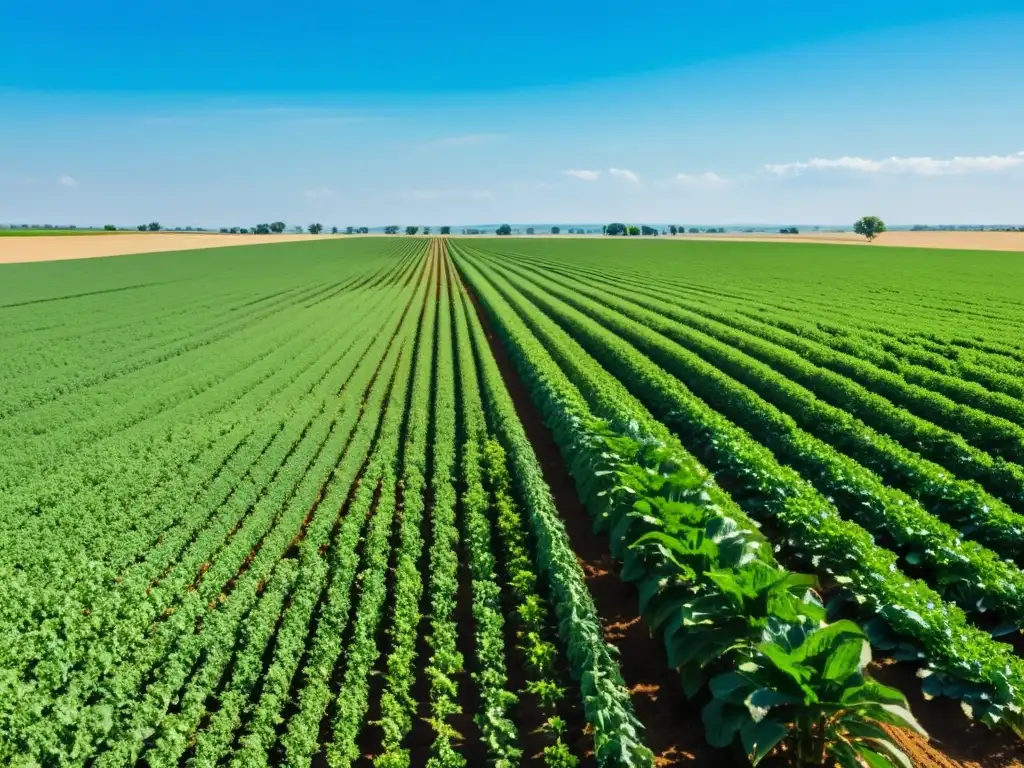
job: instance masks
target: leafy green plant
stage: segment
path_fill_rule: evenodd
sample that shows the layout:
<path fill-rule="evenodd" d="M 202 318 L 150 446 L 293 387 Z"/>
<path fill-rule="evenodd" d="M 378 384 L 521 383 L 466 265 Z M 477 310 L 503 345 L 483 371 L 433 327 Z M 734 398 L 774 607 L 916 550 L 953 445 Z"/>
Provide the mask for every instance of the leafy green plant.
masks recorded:
<path fill-rule="evenodd" d="M 897 746 L 882 724 L 910 729 L 927 736 L 908 709 L 904 696 L 899 691 L 881 684 L 864 675 L 872 656 L 866 635 L 852 622 L 840 621 L 807 633 L 798 644 L 790 634 L 777 634 L 749 649 L 736 670 L 718 675 L 709 682 L 713 698 L 702 713 L 710 744 L 727 747 L 738 736 L 752 764 L 756 765 L 777 746 L 797 766 L 836 764 L 845 768 L 912 766 L 910 760 Z"/>

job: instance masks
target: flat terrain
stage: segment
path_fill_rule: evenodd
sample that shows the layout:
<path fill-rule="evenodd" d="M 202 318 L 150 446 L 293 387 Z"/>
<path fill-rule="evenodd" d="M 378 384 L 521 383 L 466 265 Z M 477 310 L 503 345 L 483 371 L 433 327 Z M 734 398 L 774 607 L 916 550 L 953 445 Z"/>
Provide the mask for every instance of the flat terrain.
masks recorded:
<path fill-rule="evenodd" d="M 0 696 L 0 765 L 305 766 L 545 764 L 543 749 L 563 749 L 586 766 L 733 768 L 736 751 L 708 744 L 701 712 L 715 685 L 687 699 L 675 665 L 701 680 L 690 650 L 709 638 L 775 637 L 827 644 L 820 616 L 851 621 L 856 650 L 835 664 L 860 664 L 865 636 L 873 649 L 869 673 L 904 692 L 931 739 L 900 731 L 897 738 L 919 768 L 1020 768 L 1024 749 L 1006 721 L 1024 702 L 1024 261 L 1016 253 L 657 238 L 249 238 L 243 247 L 182 251 L 183 234 L 168 238 L 180 253 L 0 265 Z M 729 588 L 760 589 L 788 572 L 793 584 L 766 600 Z M 699 607 L 709 632 L 682 624 L 683 600 Z M 553 715 L 565 722 L 559 734 L 543 727 Z M 715 670 L 736 669 L 731 650 Z"/>
<path fill-rule="evenodd" d="M 307 241 L 311 239 L 311 235 L 241 235 L 174 233 L 117 233 L 81 232 L 70 230 L 64 234 L 0 237 L 0 264 L 78 259 L 144 253 L 180 251 L 232 246 Z M 332 237 L 320 234 L 320 238 Z M 91 235 L 86 237 L 76 235 Z"/>
<path fill-rule="evenodd" d="M 996 232 L 890 231 L 881 234 L 877 239 L 870 243 L 863 237 L 851 232 L 833 233 L 822 233 L 808 232 L 795 235 L 771 234 L 748 234 L 696 235 L 689 234 L 676 238 L 734 241 L 757 241 L 770 242 L 779 241 L 869 245 L 874 247 L 885 246 L 939 249 L 1015 251 L 1024 251 L 1024 232 Z"/>

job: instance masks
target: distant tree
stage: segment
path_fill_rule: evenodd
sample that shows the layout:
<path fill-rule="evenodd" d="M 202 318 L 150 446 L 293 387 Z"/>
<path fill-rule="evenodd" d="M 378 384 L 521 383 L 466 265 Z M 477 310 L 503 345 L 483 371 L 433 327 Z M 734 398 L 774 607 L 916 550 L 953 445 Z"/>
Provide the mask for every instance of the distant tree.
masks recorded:
<path fill-rule="evenodd" d="M 553 226 L 550 231 L 552 235 L 556 235 L 560 234 L 560 228 L 557 226 Z"/>
<path fill-rule="evenodd" d="M 692 227 L 689 229 L 689 233 L 694 234 L 699 234 L 700 230 L 696 227 Z"/>
<path fill-rule="evenodd" d="M 496 229 L 496 234 L 500 236 L 504 236 L 511 235 L 511 227 L 507 224 L 503 224 Z"/>
<path fill-rule="evenodd" d="M 286 226 L 284 222 L 279 221 L 269 224 L 270 231 L 276 234 L 280 234 L 285 230 Z"/>
<path fill-rule="evenodd" d="M 398 233 L 399 229 L 399 225 L 389 225 L 384 228 L 385 234 L 390 235 L 394 235 Z"/>
<path fill-rule="evenodd" d="M 423 234 L 425 235 L 429 235 L 431 231 L 431 227 L 424 227 L 423 230 Z"/>
<path fill-rule="evenodd" d="M 315 235 L 319 235 L 323 229 L 323 225 L 319 223 L 314 223 L 309 225 L 308 225 L 307 229 L 310 234 Z"/>
<path fill-rule="evenodd" d="M 116 226 L 111 224 L 106 224 L 108 225 L 104 225 L 104 231 L 116 231 Z"/>
<path fill-rule="evenodd" d="M 367 227 L 360 227 L 358 230 L 359 234 L 369 234 L 369 228 Z"/>
<path fill-rule="evenodd" d="M 345 234 L 350 235 L 354 234 L 354 227 L 348 225 L 345 229 Z"/>
<path fill-rule="evenodd" d="M 152 222 L 146 226 L 149 231 L 156 232 L 162 229 L 161 225 L 157 222 Z"/>
<path fill-rule="evenodd" d="M 239 233 L 242 234 L 249 234 L 249 229 L 247 228 L 240 228 Z"/>
<path fill-rule="evenodd" d="M 221 227 L 219 230 L 220 233 L 229 233 L 229 229 L 225 227 Z"/>
<path fill-rule="evenodd" d="M 886 227 L 883 221 L 877 216 L 864 216 L 854 224 L 854 232 L 865 237 L 870 241 L 876 237 L 881 233 L 886 231 Z"/>
<path fill-rule="evenodd" d="M 296 233 L 301 233 L 304 231 L 302 226 L 294 226 L 293 228 Z"/>
<path fill-rule="evenodd" d="M 529 235 L 533 235 L 535 232 L 534 228 L 527 228 L 526 230 L 526 234 Z"/>
<path fill-rule="evenodd" d="M 606 225 L 603 229 L 603 233 L 612 236 L 619 236 L 627 234 L 627 226 L 617 222 Z"/>
<path fill-rule="evenodd" d="M 443 235 L 450 235 L 451 233 L 451 227 L 449 226 L 441 226 L 440 229 L 440 234 Z"/>
<path fill-rule="evenodd" d="M 627 228 L 627 236 L 640 236 L 641 232 L 640 228 L 634 225 L 629 225 Z"/>
<path fill-rule="evenodd" d="M 645 236 L 657 236 L 659 231 L 655 228 L 645 225 L 641 226 L 641 234 Z"/>
<path fill-rule="evenodd" d="M 137 226 L 137 230 L 140 231 L 147 231 L 148 227 L 146 224 L 142 224 Z"/>
<path fill-rule="evenodd" d="M 269 235 L 271 232 L 271 228 L 269 224 L 258 224 L 253 230 L 255 234 L 260 235 Z"/>
<path fill-rule="evenodd" d="M 678 229 L 676 225 L 670 225 L 668 229 L 669 229 L 669 233 L 672 235 L 676 235 L 678 231 Z"/>
<path fill-rule="evenodd" d="M 416 235 L 419 229 L 417 226 L 407 226 L 405 230 L 407 235 Z"/>

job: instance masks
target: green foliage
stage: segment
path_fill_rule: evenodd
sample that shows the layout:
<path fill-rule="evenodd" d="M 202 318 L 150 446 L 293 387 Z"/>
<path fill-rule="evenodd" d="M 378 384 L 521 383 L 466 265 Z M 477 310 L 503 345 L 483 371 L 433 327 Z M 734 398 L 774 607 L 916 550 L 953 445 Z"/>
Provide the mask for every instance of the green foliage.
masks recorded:
<path fill-rule="evenodd" d="M 865 237 L 870 241 L 887 230 L 884 223 L 878 216 L 865 216 L 858 220 L 854 225 L 854 232 Z"/>
<path fill-rule="evenodd" d="M 507 224 L 503 224 L 496 228 L 495 233 L 500 236 L 504 236 L 511 235 L 511 227 Z"/>

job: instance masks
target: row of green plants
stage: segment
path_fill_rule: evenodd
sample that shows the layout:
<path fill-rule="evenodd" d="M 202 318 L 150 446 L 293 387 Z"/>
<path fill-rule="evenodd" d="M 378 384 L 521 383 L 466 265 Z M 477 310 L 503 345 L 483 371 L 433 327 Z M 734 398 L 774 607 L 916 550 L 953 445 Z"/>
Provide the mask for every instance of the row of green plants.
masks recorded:
<path fill-rule="evenodd" d="M 483 457 L 482 451 L 487 432 L 476 367 L 463 318 L 451 289 L 450 281 L 445 280 L 449 289 L 446 296 L 452 303 L 452 327 L 445 330 L 454 334 L 459 387 L 462 447 L 460 480 L 463 484 L 461 502 L 462 542 L 470 579 L 475 658 L 472 676 L 480 694 L 480 710 L 473 715 L 486 749 L 489 763 L 498 768 L 514 768 L 522 762 L 523 750 L 518 746 L 519 736 L 518 729 L 511 716 L 518 699 L 517 694 L 509 689 L 508 672 L 510 651 L 505 642 L 505 623 L 490 512 L 493 501 L 484 486 Z"/>
<path fill-rule="evenodd" d="M 626 286 L 635 302 L 658 301 L 655 310 L 772 366 L 776 371 L 808 389 L 823 401 L 845 410 L 882 434 L 891 436 L 911 450 L 947 469 L 952 475 L 942 480 L 953 480 L 958 477 L 973 480 L 1018 511 L 1024 512 L 1024 470 L 1018 465 L 990 455 L 982 448 L 976 447 L 947 427 L 945 420 L 927 421 L 873 391 L 869 380 L 862 384 L 830 369 L 824 359 L 839 354 L 769 326 L 759 320 L 745 319 L 742 313 L 724 311 L 716 300 L 695 301 L 692 293 L 686 293 L 686 305 L 680 304 L 681 290 L 619 274 L 611 275 L 576 265 L 570 269 L 545 263 L 545 269 L 562 270 L 569 276 L 583 272 L 617 289 Z"/>
<path fill-rule="evenodd" d="M 429 682 L 429 721 L 434 734 L 427 768 L 459 768 L 467 762 L 456 748 L 461 736 L 452 725 L 451 719 L 462 712 L 459 699 L 459 678 L 465 669 L 465 661 L 458 649 L 458 628 L 455 618 L 457 604 L 460 538 L 456 515 L 457 495 L 454 479 L 457 463 L 457 441 L 455 363 L 451 325 L 451 311 L 446 280 L 441 280 L 438 297 L 435 388 L 433 405 L 434 425 L 432 437 L 433 469 L 431 480 L 432 500 L 432 538 L 428 554 L 429 568 L 428 590 L 429 610 L 429 631 L 425 641 L 431 653 L 424 670 Z"/>
<path fill-rule="evenodd" d="M 538 575 L 531 561 L 529 543 L 513 492 L 505 451 L 497 438 L 489 437 L 483 447 L 483 463 L 487 486 L 492 497 L 496 528 L 503 554 L 505 583 L 512 597 L 517 639 L 526 667 L 525 692 L 535 697 L 545 717 L 544 723 L 540 726 L 549 742 L 542 748 L 546 768 L 575 768 L 580 762 L 563 738 L 567 728 L 565 720 L 558 715 L 559 704 L 566 698 L 566 687 L 561 684 L 555 667 L 559 651 L 550 633 L 550 610 L 538 590 Z"/>
<path fill-rule="evenodd" d="M 415 361 L 415 368 L 407 422 L 401 481 L 402 503 L 398 537 L 399 547 L 395 563 L 394 589 L 395 595 L 391 608 L 392 617 L 388 631 L 391 648 L 387 661 L 384 689 L 380 701 L 381 752 L 374 760 L 375 768 L 411 768 L 411 755 L 404 743 L 412 730 L 419 704 L 412 693 L 419 663 L 416 647 L 423 620 L 420 609 L 424 585 L 420 562 L 424 546 L 422 527 L 426 511 L 425 496 L 427 481 L 435 345 L 437 302 L 429 299 L 424 308 Z M 428 287 L 428 296 L 437 290 L 432 282 Z M 428 279 L 436 281 L 436 268 Z M 432 250 L 429 256 L 437 259 L 436 253 Z"/>
<path fill-rule="evenodd" d="M 31 658 L 34 688 L 18 690 L 46 697 L 50 678 L 57 689 L 64 685 L 64 670 L 69 659 L 88 658 L 90 665 L 102 657 L 95 647 L 127 629 L 122 623 L 141 612 L 156 616 L 168 607 L 150 590 L 223 502 L 235 482 L 259 459 L 277 430 L 271 419 L 256 419 L 253 414 L 274 412 L 284 425 L 291 418 L 288 412 L 323 381 L 328 372 L 351 365 L 356 358 L 343 355 L 360 336 L 343 334 L 333 345 L 295 328 L 292 335 L 241 376 L 198 394 L 174 410 L 181 421 L 141 438 L 127 433 L 99 443 L 80 454 L 82 463 L 40 478 L 35 489 L 5 498 L 4 519 L 28 521 L 10 546 L 1 547 L 5 589 L 19 607 L 0 618 L 22 641 L 4 648 L 2 665 L 6 669 L 25 667 Z M 40 630 L 51 629 L 66 639 L 58 645 L 41 641 Z M 196 570 L 192 570 L 183 583 L 191 584 Z"/>
<path fill-rule="evenodd" d="M 538 577 L 546 582 L 550 605 L 572 679 L 579 689 L 584 716 L 592 732 L 595 758 L 599 765 L 619 767 L 653 765 L 654 756 L 643 742 L 643 727 L 634 714 L 629 694 L 615 658 L 615 651 L 604 639 L 602 626 L 585 578 L 542 472 L 532 445 L 526 435 L 468 294 L 457 275 L 462 300 L 460 306 L 469 323 L 475 357 L 478 363 L 489 430 L 498 439 L 505 450 L 514 480 L 513 488 L 533 545 L 533 565 Z M 556 742 L 550 765 L 564 765 L 557 760 L 566 750 L 559 749 Z M 564 730 L 563 724 L 556 720 L 550 725 L 557 732 Z"/>
<path fill-rule="evenodd" d="M 241 577 L 232 576 L 225 582 L 219 577 L 211 583 L 228 585 L 210 600 L 199 635 L 179 627 L 180 641 L 163 664 L 158 682 L 145 690 L 146 707 L 137 707 L 126 722 L 130 735 L 99 756 L 96 765 L 109 766 L 122 765 L 126 755 L 141 747 L 149 722 L 160 725 L 145 756 L 151 765 L 176 765 L 185 746 L 185 736 L 198 726 L 212 691 L 231 660 L 233 640 L 239 624 L 258 595 L 260 585 L 293 547 L 299 546 L 300 576 L 280 628 L 264 684 L 248 718 L 234 764 L 248 764 L 252 759 L 262 760 L 277 741 L 277 723 L 305 645 L 309 622 L 319 602 L 328 571 L 320 552 L 329 545 L 338 509 L 347 494 L 373 434 L 399 358 L 400 343 L 389 350 L 382 367 L 385 377 L 377 376 L 368 404 L 376 408 L 350 441 L 351 427 L 333 431 L 301 477 L 295 476 L 291 491 L 286 484 L 266 497 L 268 511 L 277 506 L 282 512 L 265 521 L 256 516 L 260 502 L 231 539 L 249 530 L 253 538 Z M 182 702 L 177 714 L 169 716 L 164 712 L 168 700 L 176 697 Z M 360 409 L 345 409 L 339 412 L 356 422 Z M 218 557 L 204 576 L 204 582 L 222 560 Z M 363 452 L 345 455 L 345 447 Z M 369 364 L 368 373 L 373 375 L 376 364 Z M 305 440 L 293 457 L 301 455 Z M 352 535 L 349 540 L 353 547 L 358 537 Z"/>
<path fill-rule="evenodd" d="M 676 380 L 592 320 L 569 308 L 559 308 L 558 314 L 613 373 L 643 397 L 719 476 L 729 479 L 731 494 L 751 513 L 784 535 L 778 545 L 801 562 L 824 571 L 863 616 L 881 619 L 866 626 L 882 630 L 904 642 L 915 657 L 928 661 L 926 692 L 950 695 L 973 707 L 975 716 L 990 725 L 1004 723 L 1019 729 L 1020 683 L 1024 666 L 1010 648 L 969 624 L 962 611 L 946 603 L 922 581 L 912 581 L 897 568 L 895 556 L 876 545 L 868 532 L 840 518 L 834 506 L 794 471 L 779 464 L 770 452 L 678 384 Z M 603 397 L 609 410 L 633 398 L 624 386 L 591 362 L 584 348 L 503 280 L 489 271 L 489 276 L 522 315 L 573 380 L 593 402 Z M 603 375 L 617 396 L 602 394 L 592 380 Z M 889 649 L 889 640 L 880 630 L 871 636 L 877 648 Z"/>
<path fill-rule="evenodd" d="M 882 761 L 877 765 L 899 765 L 898 750 L 878 724 L 888 722 L 915 727 L 900 694 L 865 678 L 864 670 L 869 654 L 864 633 L 849 623 L 830 625 L 808 579 L 780 569 L 766 541 L 700 465 L 667 437 L 651 417 L 603 380 L 596 365 L 586 386 L 619 413 L 610 423 L 596 417 L 581 394 L 520 317 L 469 260 L 460 257 L 459 266 L 482 301 L 560 447 L 598 529 L 608 532 L 613 555 L 623 560 L 622 577 L 637 583 L 648 624 L 665 637 L 671 665 L 681 672 L 688 695 L 711 694 L 703 711 L 708 740 L 717 745 L 739 744 L 754 764 L 775 749 L 808 765 L 821 764 L 824 755 L 853 766 L 858 759 Z M 730 624 L 725 617 L 750 624 L 744 629 Z M 843 706 L 831 708 L 836 691 Z"/>
<path fill-rule="evenodd" d="M 922 386 L 965 404 L 1020 424 L 1023 410 L 1019 400 L 1024 394 L 1024 387 L 1019 378 L 966 361 L 956 360 L 904 342 L 897 333 L 880 329 L 843 329 L 820 318 L 812 324 L 788 313 L 762 312 L 759 317 L 777 327 L 864 360 L 901 376 L 909 383 Z"/>
<path fill-rule="evenodd" d="M 775 367 L 672 318 L 678 312 L 673 304 L 636 291 L 627 291 L 606 280 L 592 280 L 577 276 L 575 285 L 584 280 L 592 297 L 599 295 L 607 305 L 697 353 L 713 366 L 745 384 L 767 400 L 787 412 L 803 428 L 825 440 L 879 475 L 886 482 L 907 492 L 966 535 L 1006 557 L 1024 562 L 1021 536 L 1024 532 L 1024 515 L 1014 512 L 1005 502 L 987 493 L 977 482 L 959 479 L 940 466 L 928 461 L 887 435 L 878 432 L 844 411 L 821 400 L 803 386 L 777 374 Z M 773 359 L 784 358 L 790 364 L 800 366 L 803 362 L 797 354 L 781 348 L 770 349 L 763 341 L 765 353 L 774 352 Z"/>
<path fill-rule="evenodd" d="M 848 411 L 880 431 L 890 435 L 958 475 L 975 480 L 1020 511 L 1024 511 L 1024 468 L 1018 465 L 1024 455 L 1018 448 L 1024 428 L 955 403 L 944 397 L 905 382 L 897 375 L 860 362 L 851 357 L 763 324 L 705 306 L 696 307 L 691 312 L 679 311 L 688 316 L 685 322 L 713 334 L 717 329 L 708 321 L 715 321 L 796 353 L 803 365 L 793 365 L 775 354 L 767 355 L 756 343 L 730 342 L 752 355 L 778 367 L 779 372 L 804 385 L 822 399 Z"/>
<path fill-rule="evenodd" d="M 809 479 L 840 508 L 888 546 L 901 552 L 908 563 L 929 573 L 939 592 L 970 613 L 992 610 L 1011 630 L 1024 622 L 1024 573 L 973 541 L 963 541 L 960 532 L 929 514 L 915 499 L 887 486 L 875 475 L 845 455 L 800 429 L 793 419 L 726 374 L 740 367 L 744 361 L 730 360 L 730 349 L 719 347 L 710 355 L 691 334 L 675 334 L 677 324 L 576 281 L 570 289 L 560 281 L 532 274 L 529 280 L 518 284 L 538 307 L 559 311 L 546 303 L 548 295 L 558 298 L 607 328 L 613 335 L 624 340 L 679 380 L 662 385 L 659 396 L 669 400 L 687 397 L 681 382 L 703 401 L 747 431 L 776 455 Z M 754 382 L 780 379 L 768 366 L 754 362 L 743 378 Z M 998 530 L 1004 542 L 1024 533 L 1024 517 Z M 843 415 L 826 405 L 813 413 L 820 425 Z M 631 348 L 623 348 L 618 357 L 620 369 L 632 355 Z M 817 403 L 809 393 L 796 391 L 793 400 L 803 395 L 812 406 Z M 873 444 L 881 439 L 876 435 L 866 435 L 866 441 Z M 973 532 L 985 539 L 983 526 Z M 581 327 L 569 318 L 570 330 Z M 707 361 L 694 353 L 694 349 L 704 352 Z M 592 343 L 601 345 L 600 334 Z"/>

